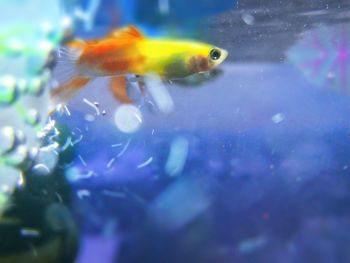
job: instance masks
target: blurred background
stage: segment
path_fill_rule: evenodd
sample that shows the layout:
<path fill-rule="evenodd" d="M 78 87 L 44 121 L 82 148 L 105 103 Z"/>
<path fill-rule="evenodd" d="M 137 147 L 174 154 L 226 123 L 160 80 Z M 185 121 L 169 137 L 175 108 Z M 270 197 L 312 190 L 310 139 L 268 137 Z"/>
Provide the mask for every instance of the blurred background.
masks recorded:
<path fill-rule="evenodd" d="M 350 262 L 350 90 L 350 2 L 340 0 L 305 1 L 208 0 L 117 0 L 113 1 L 91 0 L 52 1 L 28 0 L 1 0 L 0 6 L 0 262 L 74 262 L 79 263 L 108 262 L 223 262 Z M 147 36 L 160 37 L 189 38 L 211 43 L 229 51 L 229 58 L 214 71 L 165 84 L 174 104 L 173 110 L 167 113 L 159 111 L 149 96 L 132 106 L 133 117 L 122 111 L 123 107 L 109 94 L 107 78 L 96 79 L 58 112 L 49 116 L 49 91 L 55 82 L 55 49 L 74 37 L 85 39 L 102 37 L 112 29 L 129 24 L 137 25 Z"/>

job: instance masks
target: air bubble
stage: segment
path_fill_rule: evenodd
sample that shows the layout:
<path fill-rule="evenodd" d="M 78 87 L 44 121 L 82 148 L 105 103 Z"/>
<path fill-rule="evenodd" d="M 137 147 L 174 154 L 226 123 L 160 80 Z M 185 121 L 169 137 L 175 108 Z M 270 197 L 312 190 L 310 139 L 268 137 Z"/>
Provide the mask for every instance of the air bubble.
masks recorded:
<path fill-rule="evenodd" d="M 20 178 L 20 171 L 12 167 L 7 166 L 3 165 L 0 164 L 0 175 L 1 173 L 0 180 L 0 192 L 12 192 L 12 191 L 15 187 L 17 183 Z M 1 208 L 2 208 L 0 204 L 0 215 L 1 213 Z"/>
<path fill-rule="evenodd" d="M 14 127 L 7 126 L 5 127 L 3 127 L 0 131 L 0 155 L 5 153 L 6 152 L 7 152 L 14 148 L 15 143 L 16 139 L 15 132 L 13 128 Z"/>
<path fill-rule="evenodd" d="M 55 167 L 58 161 L 58 155 L 56 149 L 57 151 L 58 146 L 55 144 L 51 144 L 51 145 L 44 147 L 40 148 L 39 151 L 36 156 L 35 163 L 36 163 L 33 167 L 33 168 L 38 174 L 43 175 L 48 175 Z"/>
<path fill-rule="evenodd" d="M 278 113 L 274 115 L 273 115 L 271 119 L 273 122 L 277 124 L 283 122 L 285 119 L 285 115 L 282 113 Z"/>
<path fill-rule="evenodd" d="M 255 19 L 254 16 L 248 13 L 244 13 L 246 14 L 242 14 L 242 20 L 248 25 L 252 25 L 255 23 Z"/>
<path fill-rule="evenodd" d="M 0 78 L 0 106 L 3 105 L 7 105 L 13 103 L 16 97 L 16 82 L 14 77 L 12 76 L 4 76 Z"/>
<path fill-rule="evenodd" d="M 43 83 L 41 77 L 35 77 L 30 80 L 29 81 L 27 88 L 27 92 L 31 95 L 38 96 L 36 95 L 40 95 L 43 89 Z"/>
<path fill-rule="evenodd" d="M 15 132 L 16 140 L 16 144 L 24 144 L 26 142 L 26 138 L 25 134 L 22 130 L 18 130 Z"/>
<path fill-rule="evenodd" d="M 27 91 L 27 87 L 28 83 L 26 79 L 18 79 L 17 82 L 17 87 L 19 92 L 21 93 L 25 93 Z"/>
<path fill-rule="evenodd" d="M 19 145 L 5 157 L 5 163 L 11 166 L 18 166 L 24 163 L 24 162 L 27 158 L 28 154 L 28 150 L 26 146 L 24 145 Z"/>
<path fill-rule="evenodd" d="M 37 124 L 40 120 L 40 116 L 37 110 L 33 109 L 29 109 L 27 113 L 25 119 L 26 123 L 33 126 Z"/>
<path fill-rule="evenodd" d="M 136 107 L 132 105 L 122 105 L 116 110 L 114 118 L 115 122 L 116 125 L 119 130 L 125 133 L 133 133 L 137 131 L 140 127 L 142 123 L 142 115 L 139 109 Z"/>

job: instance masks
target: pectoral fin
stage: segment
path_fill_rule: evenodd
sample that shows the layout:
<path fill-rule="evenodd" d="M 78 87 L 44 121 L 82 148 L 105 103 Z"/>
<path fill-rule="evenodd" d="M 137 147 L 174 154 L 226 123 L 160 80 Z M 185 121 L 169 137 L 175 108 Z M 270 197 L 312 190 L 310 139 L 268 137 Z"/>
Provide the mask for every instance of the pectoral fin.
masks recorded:
<path fill-rule="evenodd" d="M 115 76 L 110 78 L 110 89 L 114 97 L 119 101 L 123 103 L 132 103 L 132 102 L 127 93 L 127 81 L 125 77 L 123 76 Z"/>

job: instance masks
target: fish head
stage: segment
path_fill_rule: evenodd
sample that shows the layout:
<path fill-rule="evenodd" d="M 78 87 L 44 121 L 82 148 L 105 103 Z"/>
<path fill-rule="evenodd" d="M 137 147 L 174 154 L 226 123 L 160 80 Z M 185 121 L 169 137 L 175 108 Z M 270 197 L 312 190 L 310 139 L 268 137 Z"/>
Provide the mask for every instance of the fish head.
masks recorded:
<path fill-rule="evenodd" d="M 193 73 L 201 73 L 206 72 L 211 70 L 220 64 L 227 58 L 228 54 L 228 52 L 224 49 L 219 48 L 214 46 L 203 44 L 198 48 L 194 50 L 193 50 L 192 54 L 188 57 L 187 66 L 190 72 Z"/>

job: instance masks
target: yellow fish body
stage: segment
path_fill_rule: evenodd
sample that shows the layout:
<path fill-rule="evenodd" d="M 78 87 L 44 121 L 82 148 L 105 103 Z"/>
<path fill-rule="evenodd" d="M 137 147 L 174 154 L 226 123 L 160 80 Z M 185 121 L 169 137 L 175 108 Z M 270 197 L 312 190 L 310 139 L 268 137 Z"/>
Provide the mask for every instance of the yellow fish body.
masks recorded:
<path fill-rule="evenodd" d="M 111 82 L 111 89 L 116 98 L 124 102 L 130 102 L 125 90 L 125 80 L 122 76 L 129 75 L 147 76 L 146 75 L 156 75 L 165 80 L 183 78 L 193 74 L 209 71 L 224 61 L 228 54 L 226 50 L 208 44 L 192 41 L 186 41 L 167 39 L 154 39 L 145 37 L 137 28 L 130 26 L 112 32 L 104 38 L 100 39 L 85 41 L 74 40 L 68 44 L 68 48 L 62 49 L 59 53 L 59 61 L 58 66 L 63 68 L 65 72 L 69 72 L 70 74 L 58 89 L 53 90 L 52 95 L 62 101 L 68 100 L 73 93 L 88 83 L 91 79 L 101 76 L 110 76 L 113 78 Z M 70 67 L 69 71 L 65 67 Z"/>

